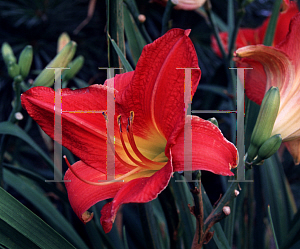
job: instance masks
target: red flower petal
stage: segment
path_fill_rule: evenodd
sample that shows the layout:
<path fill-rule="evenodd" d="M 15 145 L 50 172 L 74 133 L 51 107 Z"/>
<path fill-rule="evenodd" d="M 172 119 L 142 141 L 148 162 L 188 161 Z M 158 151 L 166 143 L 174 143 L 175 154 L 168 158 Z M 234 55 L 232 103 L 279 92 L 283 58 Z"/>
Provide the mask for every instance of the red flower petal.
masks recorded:
<path fill-rule="evenodd" d="M 70 182 L 65 182 L 67 190 L 70 203 L 74 211 L 79 218 L 84 222 L 85 222 L 82 216 L 88 209 L 99 201 L 114 197 L 121 187 L 127 183 L 121 182 L 117 182 L 101 186 L 97 186 L 88 184 L 80 180 L 68 169 L 65 175 L 64 180 L 70 180 Z M 85 179 L 96 183 L 100 180 L 106 180 L 106 175 L 85 164 L 84 162 L 79 161 L 72 165 L 72 169 L 79 175 Z M 103 164 L 106 165 L 106 161 L 102 161 Z"/>
<path fill-rule="evenodd" d="M 61 95 L 62 97 L 62 111 L 75 111 L 78 113 L 62 113 L 62 144 L 66 147 L 87 164 L 102 171 L 104 174 L 106 171 L 106 164 L 99 163 L 106 160 L 106 123 L 101 111 L 107 109 L 106 103 L 107 95 L 106 87 L 101 85 L 94 85 L 94 86 L 78 90 L 62 89 Z M 53 140 L 54 137 L 54 98 L 55 94 L 53 89 L 45 87 L 35 87 L 22 94 L 21 98 L 22 104 L 29 114 Z M 126 173 L 127 169 L 124 167 L 116 167 L 116 174 L 122 173 Z M 82 111 L 99 111 L 99 113 L 79 113 Z M 117 124 L 114 131 L 117 138 L 119 133 Z"/>
<path fill-rule="evenodd" d="M 130 111 L 134 111 L 135 115 L 134 129 L 135 135 L 141 136 L 149 141 L 165 143 L 160 137 L 168 138 L 178 120 L 180 115 L 183 121 L 184 101 L 184 70 L 179 68 L 198 68 L 198 61 L 194 47 L 191 41 L 187 36 L 189 32 L 179 29 L 173 29 L 152 43 L 144 47 L 142 54 L 138 62 L 132 81 L 125 90 L 122 95 L 116 98 L 117 103 L 122 105 L 124 113 L 128 117 Z M 201 74 L 200 70 L 192 70 L 192 96 L 196 90 Z"/>
<path fill-rule="evenodd" d="M 268 17 L 259 28 L 240 28 L 237 35 L 236 44 L 236 49 L 246 46 L 251 45 L 263 44 L 264 37 L 269 23 L 270 17 Z M 296 2 L 290 2 L 288 7 L 286 11 L 280 13 L 278 19 L 273 42 L 274 46 L 276 46 L 284 40 L 289 30 L 289 25 L 292 18 L 295 15 L 299 12 L 298 7 Z M 228 32 L 220 32 L 219 34 L 224 47 L 225 51 L 228 52 Z M 212 40 L 212 47 L 216 54 L 221 57 L 221 53 L 217 44 L 216 40 L 213 35 Z"/>
<path fill-rule="evenodd" d="M 193 115 L 192 120 L 192 162 L 193 170 L 205 170 L 210 171 L 216 174 L 227 175 L 233 175 L 230 169 L 237 166 L 237 159 L 238 161 L 237 151 L 236 147 L 226 139 L 218 128 L 218 127 L 209 122 Z M 177 138 L 177 144 L 171 147 L 173 159 L 173 163 L 174 171 L 184 171 L 184 129 Z"/>
<path fill-rule="evenodd" d="M 156 198 L 159 193 L 163 191 L 167 185 L 173 172 L 173 168 L 170 160 L 163 168 L 150 177 L 146 178 L 141 178 L 135 179 L 127 183 L 120 190 L 116 195 L 112 202 L 108 203 L 102 208 L 101 213 L 101 217 L 100 221 L 103 228 L 106 233 L 110 231 L 120 205 L 127 203 L 143 203 L 148 202 Z"/>
<path fill-rule="evenodd" d="M 285 40 L 280 44 L 276 47 L 288 55 L 295 67 L 295 70 L 298 76 L 297 79 L 299 79 L 300 75 L 300 59 L 299 61 L 300 46 L 299 42 L 300 38 L 299 30 L 300 24 L 300 13 L 299 13 L 293 17 L 290 24 L 289 32 L 287 35 Z"/>
<path fill-rule="evenodd" d="M 108 79 L 105 81 L 104 85 L 107 86 L 108 86 L 109 83 L 107 82 L 112 82 L 109 84 L 114 86 L 112 87 L 119 91 L 118 92 L 122 93 L 130 83 L 134 74 L 134 71 L 132 71 L 130 72 L 121 74 L 117 74 L 114 78 Z"/>
<path fill-rule="evenodd" d="M 290 1 L 288 9 L 284 12 L 280 13 L 277 24 L 275 32 L 273 44 L 276 46 L 282 42 L 285 38 L 289 31 L 290 23 L 292 18 L 299 12 L 298 7 L 296 2 L 294 2 Z M 264 29 L 266 30 L 269 20 L 269 17 L 268 19 L 264 24 L 265 28 Z"/>

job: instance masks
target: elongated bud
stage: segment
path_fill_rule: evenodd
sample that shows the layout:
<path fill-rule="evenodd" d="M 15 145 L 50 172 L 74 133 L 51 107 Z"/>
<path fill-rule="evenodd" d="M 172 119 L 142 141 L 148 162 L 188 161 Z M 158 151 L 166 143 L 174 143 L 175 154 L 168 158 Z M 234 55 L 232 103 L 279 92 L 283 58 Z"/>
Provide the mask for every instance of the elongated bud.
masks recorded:
<path fill-rule="evenodd" d="M 65 68 L 72 59 L 73 58 L 76 51 L 76 47 L 77 47 L 76 43 L 72 41 L 70 41 L 56 56 L 47 66 L 38 76 L 35 80 L 33 84 L 33 86 L 45 86 L 49 87 L 53 85 L 54 83 L 54 75 L 53 70 L 47 69 L 48 68 Z"/>
<path fill-rule="evenodd" d="M 65 32 L 61 34 L 58 39 L 57 48 L 57 53 L 58 53 L 64 48 L 66 44 L 68 44 L 71 40 L 69 36 L 66 32 Z"/>
<path fill-rule="evenodd" d="M 258 152 L 258 156 L 255 160 L 255 162 L 259 162 L 266 159 L 270 157 L 275 153 L 276 153 L 280 146 L 282 142 L 282 138 L 280 134 L 276 134 L 265 141 L 259 149 Z"/>
<path fill-rule="evenodd" d="M 18 65 L 19 64 L 14 63 L 16 62 L 10 61 L 7 67 L 8 73 L 11 78 L 13 78 L 19 75 L 20 73 L 20 69 Z"/>
<path fill-rule="evenodd" d="M 218 123 L 217 119 L 213 117 L 214 118 L 209 118 L 208 121 L 209 121 L 218 127 L 219 127 L 218 124 Z"/>
<path fill-rule="evenodd" d="M 16 57 L 14 55 L 13 51 L 11 47 L 8 43 L 6 43 L 6 42 L 2 44 L 1 53 L 2 51 L 2 56 L 4 60 L 6 65 L 8 66 L 9 62 L 15 62 L 16 64 Z"/>
<path fill-rule="evenodd" d="M 79 71 L 82 67 L 84 63 L 84 57 L 82 56 L 78 56 L 72 61 L 68 64 L 68 68 L 71 68 L 69 69 L 64 71 L 62 77 L 62 81 L 67 81 L 73 78 Z"/>
<path fill-rule="evenodd" d="M 262 102 L 261 106 L 255 126 L 251 137 L 250 144 L 248 151 L 247 162 L 251 162 L 256 155 L 259 149 L 266 140 L 270 138 L 271 134 L 278 112 L 280 104 L 280 95 L 278 87 L 271 87 L 266 94 Z"/>
<path fill-rule="evenodd" d="M 26 78 L 28 74 L 32 63 L 33 55 L 32 46 L 28 45 L 22 51 L 19 57 L 18 66 L 19 64 L 20 69 L 20 73 L 24 80 Z"/>

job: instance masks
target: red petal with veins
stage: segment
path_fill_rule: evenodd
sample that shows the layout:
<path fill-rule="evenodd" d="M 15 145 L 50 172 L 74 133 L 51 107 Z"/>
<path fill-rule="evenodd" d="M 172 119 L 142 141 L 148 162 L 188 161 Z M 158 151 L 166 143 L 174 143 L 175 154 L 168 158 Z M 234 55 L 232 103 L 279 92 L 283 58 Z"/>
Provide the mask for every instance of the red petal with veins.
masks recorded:
<path fill-rule="evenodd" d="M 117 96 L 116 100 L 123 108 L 126 117 L 128 117 L 130 111 L 134 111 L 135 115 L 134 128 L 135 134 L 152 141 L 156 142 L 158 137 L 162 135 L 166 140 L 177 124 L 179 117 L 183 120 L 184 102 L 184 70 L 179 68 L 198 68 L 198 59 L 193 45 L 191 41 L 187 36 L 189 32 L 179 29 L 172 29 L 162 37 L 156 40 L 152 43 L 144 47 L 142 54 L 137 64 L 135 72 L 131 82 L 122 94 Z M 192 85 L 191 94 L 193 95 L 196 90 L 201 74 L 200 69 L 196 70 L 192 70 Z"/>
<path fill-rule="evenodd" d="M 172 162 L 170 161 L 160 170 L 150 177 L 146 178 L 141 178 L 135 179 L 129 182 L 121 188 L 114 198 L 112 202 L 108 203 L 102 208 L 100 221 L 104 230 L 106 233 L 110 231 L 120 205 L 127 203 L 145 203 L 150 201 L 156 198 L 160 192 L 162 192 L 168 184 L 173 171 Z"/>
<path fill-rule="evenodd" d="M 135 71 L 116 76 L 114 80 L 116 103 L 116 116 L 121 113 L 123 121 L 127 121 L 131 111 L 135 113 L 131 120 L 134 136 L 137 141 L 137 147 L 146 153 L 155 152 L 153 156 L 158 156 L 167 150 L 169 161 L 165 166 L 150 177 L 135 178 L 141 176 L 132 174 L 133 180 L 123 183 L 115 183 L 99 186 L 89 185 L 79 180 L 68 170 L 64 179 L 70 179 L 71 183 L 66 183 L 70 202 L 77 215 L 83 220 L 82 216 L 89 207 L 100 200 L 115 197 L 112 202 L 104 206 L 102 211 L 101 222 L 106 232 L 110 230 L 120 205 L 132 202 L 144 203 L 153 200 L 166 187 L 173 172 L 172 160 L 175 155 L 177 170 L 181 170 L 183 163 L 183 131 L 186 106 L 184 102 L 184 70 L 179 68 L 198 68 L 198 61 L 195 50 L 191 41 L 188 37 L 189 31 L 174 29 L 151 44 L 147 45 L 144 49 Z M 84 89 L 74 91 L 67 89 L 62 89 L 62 108 L 66 111 L 79 111 L 96 110 L 101 113 L 62 113 L 62 119 L 63 139 L 62 144 L 83 160 L 74 164 L 72 168 L 84 179 L 90 181 L 97 181 L 105 178 L 106 168 L 106 124 L 101 112 L 106 110 L 107 87 L 95 85 Z M 193 117 L 193 135 L 195 148 L 193 160 L 196 169 L 206 169 L 218 174 L 231 175 L 229 165 L 236 166 L 237 153 L 235 147 L 224 138 L 219 130 L 212 123 Z M 44 130 L 53 138 L 54 114 L 54 91 L 49 88 L 33 88 L 22 95 L 22 105 Z M 192 82 L 190 91 L 192 96 L 196 90 L 201 74 L 200 69 L 192 70 Z M 124 149 L 120 147 L 119 128 L 115 119 L 116 151 L 124 154 Z M 116 174 L 124 174 L 130 170 L 116 160 Z M 113 83 L 111 78 L 105 82 L 109 86 Z M 172 154 L 168 153 L 169 148 L 173 149 Z M 221 155 L 211 155 L 216 153 Z M 168 145 L 165 151 L 167 141 Z"/>
<path fill-rule="evenodd" d="M 291 0 L 288 9 L 284 12 L 280 13 L 277 24 L 274 37 L 273 45 L 276 46 L 282 42 L 286 37 L 287 33 L 288 35 L 291 19 L 298 13 L 299 13 L 298 7 L 296 2 L 293 2 Z M 266 30 L 268 24 L 268 20 L 264 25 Z"/>
<path fill-rule="evenodd" d="M 210 171 L 216 174 L 227 175 L 233 175 L 230 169 L 237 166 L 237 151 L 236 147 L 225 138 L 217 126 L 208 121 L 207 121 L 193 115 L 192 120 L 192 164 L 193 170 L 205 170 Z M 184 129 L 177 138 L 176 143 L 171 149 L 173 158 L 173 163 L 174 171 L 184 171 Z"/>
<path fill-rule="evenodd" d="M 78 90 L 62 89 L 61 95 L 62 97 L 62 111 L 75 111 L 79 113 L 62 113 L 62 144 L 87 164 L 105 173 L 106 171 L 106 164 L 101 163 L 106 161 L 106 123 L 101 111 L 107 109 L 106 103 L 107 95 L 107 91 L 105 86 L 95 85 L 94 86 Z M 22 94 L 21 99 L 22 105 L 30 115 L 53 140 L 54 137 L 54 99 L 55 93 L 53 89 L 45 87 L 34 87 Z M 116 174 L 125 173 L 128 171 L 126 167 L 116 167 Z M 80 113 L 83 111 L 99 111 L 99 113 Z M 118 125 L 115 128 L 115 135 L 119 136 Z"/>
<path fill-rule="evenodd" d="M 125 183 L 123 182 L 116 182 L 101 186 L 96 186 L 85 183 L 77 178 L 71 171 L 72 170 L 68 169 L 65 175 L 64 180 L 71 182 L 64 182 L 67 189 L 68 195 L 69 200 L 72 207 L 77 216 L 84 222 L 82 218 L 82 214 L 92 206 L 98 202 L 109 198 L 113 198 Z M 84 162 L 79 161 L 72 165 L 72 169 L 79 175 L 88 180 L 96 183 L 100 180 L 106 180 L 106 175 L 85 164 Z M 106 165 L 105 161 L 101 162 Z"/>
<path fill-rule="evenodd" d="M 122 73 L 124 74 L 118 74 L 113 78 L 106 80 L 104 84 L 105 86 L 112 85 L 113 85 L 113 89 L 114 87 L 118 92 L 122 93 L 130 83 L 134 74 L 134 71 L 130 71 L 132 72 Z M 110 82 L 112 83 L 107 83 Z"/>
<path fill-rule="evenodd" d="M 276 47 L 285 53 L 286 53 L 291 60 L 295 67 L 295 70 L 298 75 L 300 75 L 300 59 L 299 61 L 300 46 L 299 42 L 300 36 L 299 30 L 300 24 L 300 13 L 296 15 L 295 15 L 293 19 L 291 20 L 289 33 L 287 35 L 285 40 Z"/>

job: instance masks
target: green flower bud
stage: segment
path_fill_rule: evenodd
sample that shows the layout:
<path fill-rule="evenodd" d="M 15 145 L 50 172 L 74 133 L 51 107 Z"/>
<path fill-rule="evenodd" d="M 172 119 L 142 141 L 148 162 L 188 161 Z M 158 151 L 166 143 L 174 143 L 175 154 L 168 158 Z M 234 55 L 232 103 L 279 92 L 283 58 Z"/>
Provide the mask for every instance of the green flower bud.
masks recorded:
<path fill-rule="evenodd" d="M 45 86 L 49 87 L 53 85 L 54 83 L 54 71 L 46 68 L 65 68 L 68 64 L 73 58 L 76 51 L 76 47 L 77 47 L 76 43 L 72 41 L 70 41 L 56 56 L 47 66 L 38 76 L 35 80 L 33 84 L 33 86 Z"/>
<path fill-rule="evenodd" d="M 260 161 L 268 158 L 274 154 L 275 153 L 276 153 L 280 146 L 282 142 L 282 138 L 280 134 L 276 134 L 265 141 L 259 149 L 258 152 L 258 156 L 256 160 L 254 161 Z"/>
<path fill-rule="evenodd" d="M 251 137 L 250 144 L 248 151 L 247 162 L 251 162 L 256 155 L 259 149 L 262 145 L 271 135 L 272 131 L 278 112 L 280 104 L 280 95 L 278 87 L 271 87 L 265 95 L 263 100 L 261 106 L 255 126 Z"/>
<path fill-rule="evenodd" d="M 15 62 L 16 64 L 16 57 L 15 57 L 12 49 L 10 45 L 6 42 L 2 44 L 2 50 L 1 48 L 2 55 L 6 65 L 10 64 L 8 63 L 11 62 Z"/>
<path fill-rule="evenodd" d="M 10 61 L 7 67 L 8 73 L 11 78 L 13 78 L 19 75 L 20 73 L 20 69 L 18 65 L 19 64 L 14 63 L 16 62 Z"/>
<path fill-rule="evenodd" d="M 64 48 L 66 44 L 68 44 L 71 40 L 69 36 L 66 32 L 65 32 L 61 34 L 58 39 L 57 48 L 57 53 L 58 53 Z"/>
<path fill-rule="evenodd" d="M 68 64 L 68 68 L 71 68 L 64 71 L 62 77 L 62 81 L 67 81 L 73 78 L 79 71 L 82 67 L 84 63 L 84 57 L 82 56 L 78 56 L 72 61 Z"/>
<path fill-rule="evenodd" d="M 218 127 L 219 127 L 218 124 L 218 122 L 216 118 L 214 116 L 213 118 L 209 118 L 208 121 L 209 121 Z"/>
<path fill-rule="evenodd" d="M 33 56 L 32 46 L 28 45 L 22 51 L 20 55 L 18 64 L 20 68 L 20 73 L 24 80 L 26 78 L 29 73 L 32 62 Z"/>
<path fill-rule="evenodd" d="M 20 84 L 23 80 L 22 76 L 20 75 L 18 75 L 14 77 L 14 82 L 18 84 Z"/>

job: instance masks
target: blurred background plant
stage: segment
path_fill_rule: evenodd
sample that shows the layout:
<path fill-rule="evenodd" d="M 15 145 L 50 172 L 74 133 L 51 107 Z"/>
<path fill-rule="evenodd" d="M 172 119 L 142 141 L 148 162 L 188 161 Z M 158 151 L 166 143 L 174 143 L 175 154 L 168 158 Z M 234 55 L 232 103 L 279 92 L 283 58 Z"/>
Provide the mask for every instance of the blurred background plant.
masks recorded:
<path fill-rule="evenodd" d="M 229 43 L 234 44 L 235 34 L 239 27 L 258 27 L 272 12 L 272 8 L 281 1 L 266 0 L 246 1 L 211 1 L 211 9 L 208 5 L 191 11 L 174 9 L 172 4 L 163 1 L 133 0 L 116 1 L 90 0 L 61 1 L 57 0 L 16 0 L 8 1 L 0 0 L 0 44 L 8 43 L 17 59 L 26 46 L 30 45 L 33 53 L 31 68 L 28 75 L 20 79 L 8 74 L 5 60 L 0 60 L 0 122 L 1 145 L 0 158 L 3 170 L 3 180 L 1 184 L 7 192 L 1 189 L 0 196 L 0 246 L 4 248 L 72 248 L 71 244 L 78 248 L 191 248 L 196 226 L 195 220 L 189 212 L 188 204 L 194 205 L 194 199 L 187 184 L 174 181 L 183 177 L 176 173 L 168 186 L 155 201 L 144 204 L 128 204 L 123 206 L 112 230 L 109 234 L 105 235 L 99 222 L 100 209 L 106 201 L 97 204 L 92 209 L 96 218 L 83 226 L 70 207 L 63 183 L 44 182 L 53 179 L 53 143 L 18 105 L 18 98 L 16 94 L 29 88 L 40 73 L 58 53 L 58 40 L 62 33 L 66 33 L 63 38 L 74 41 L 77 45 L 72 67 L 76 61 L 83 66 L 76 75 L 63 76 L 63 87 L 80 88 L 93 84 L 103 84 L 106 78 L 106 72 L 97 67 L 118 66 L 123 63 L 124 72 L 134 68 L 143 47 L 157 38 L 170 28 L 192 29 L 190 36 L 197 52 L 202 75 L 198 90 L 194 97 L 192 110 L 235 110 L 235 75 L 226 68 L 234 66 L 230 55 L 223 59 L 216 55 L 211 46 L 211 37 L 218 31 L 228 31 L 231 36 Z M 203 248 L 276 248 L 276 237 L 280 248 L 300 248 L 300 219 L 299 207 L 300 203 L 300 168 L 294 165 L 293 160 L 285 148 L 281 146 L 278 153 L 266 161 L 263 166 L 256 167 L 247 173 L 247 179 L 254 180 L 254 183 L 241 183 L 240 196 L 230 203 L 231 215 L 213 227 L 215 231 L 214 238 Z M 228 188 L 228 178 L 202 172 L 204 212 L 206 218 L 211 211 L 213 205 Z M 236 142 L 236 114 L 200 114 L 202 118 L 207 119 L 215 116 L 224 135 L 230 140 Z M 247 139 L 251 134 L 259 108 L 256 104 L 246 100 L 249 107 L 247 111 L 246 148 L 250 145 Z M 64 147 L 63 152 L 73 164 L 77 160 Z M 24 205 L 55 229 L 53 230 L 22 206 Z M 10 197 L 9 193 L 23 204 Z M 112 37 L 107 39 L 107 33 Z"/>

